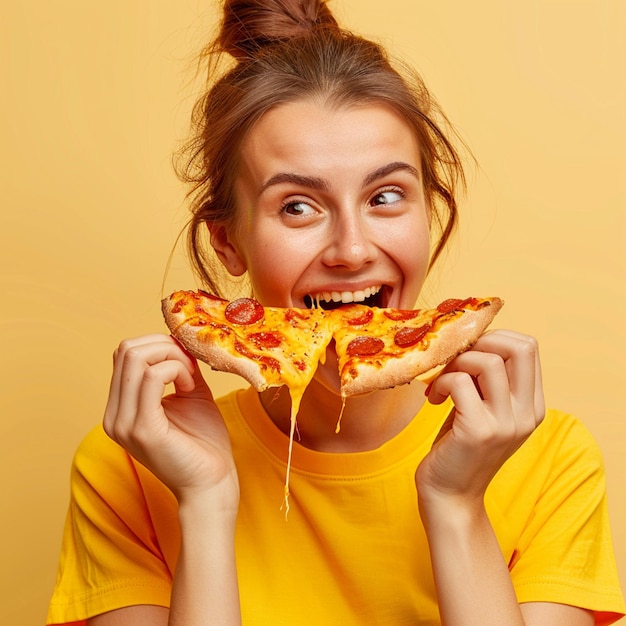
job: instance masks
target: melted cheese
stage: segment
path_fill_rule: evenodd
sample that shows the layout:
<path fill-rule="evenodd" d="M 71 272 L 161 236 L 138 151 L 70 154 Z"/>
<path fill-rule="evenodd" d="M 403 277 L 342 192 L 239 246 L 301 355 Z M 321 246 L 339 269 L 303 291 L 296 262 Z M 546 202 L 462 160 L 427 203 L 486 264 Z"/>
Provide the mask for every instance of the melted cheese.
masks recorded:
<path fill-rule="evenodd" d="M 336 434 L 339 434 L 341 427 L 341 422 L 345 408 L 346 404 L 346 397 L 343 393 L 341 397 L 342 401 L 342 404 L 340 413 L 336 424 L 335 431 Z"/>
<path fill-rule="evenodd" d="M 288 456 L 285 479 L 284 490 L 283 504 L 281 508 L 285 513 L 285 520 L 288 520 L 289 508 L 289 498 L 290 492 L 289 488 L 294 438 L 297 427 L 297 417 L 302 397 L 306 388 L 307 387 L 289 388 L 291 402 L 290 425 L 289 439 Z"/>

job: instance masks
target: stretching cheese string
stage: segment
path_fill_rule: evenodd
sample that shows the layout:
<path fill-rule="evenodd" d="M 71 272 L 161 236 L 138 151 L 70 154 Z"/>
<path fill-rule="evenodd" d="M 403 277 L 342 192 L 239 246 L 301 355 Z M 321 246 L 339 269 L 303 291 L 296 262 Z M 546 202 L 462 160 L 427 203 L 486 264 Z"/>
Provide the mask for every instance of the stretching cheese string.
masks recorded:
<path fill-rule="evenodd" d="M 297 426 L 297 417 L 302 397 L 306 388 L 298 386 L 289 389 L 291 401 L 290 429 L 289 438 L 288 458 L 287 463 L 284 491 L 284 497 L 281 509 L 285 511 L 285 521 L 287 521 L 290 508 L 289 501 L 290 490 L 289 487 L 292 459 L 294 438 Z"/>
<path fill-rule="evenodd" d="M 280 509 L 285 511 L 285 521 L 287 521 L 290 508 L 289 502 L 290 490 L 289 486 L 292 461 L 293 447 L 294 438 L 297 431 L 297 417 L 302 397 L 306 387 L 298 387 L 289 390 L 291 401 L 290 425 L 289 440 L 288 456 L 285 480 L 284 489 L 284 499 Z M 346 403 L 346 397 L 342 395 L 342 408 L 337 423 L 335 431 L 338 435 L 340 431 L 341 420 L 343 415 Z"/>
<path fill-rule="evenodd" d="M 339 434 L 341 427 L 341 422 L 343 414 L 345 409 L 346 403 L 346 396 L 342 394 L 342 405 L 341 409 L 336 426 L 335 431 L 336 434 Z"/>

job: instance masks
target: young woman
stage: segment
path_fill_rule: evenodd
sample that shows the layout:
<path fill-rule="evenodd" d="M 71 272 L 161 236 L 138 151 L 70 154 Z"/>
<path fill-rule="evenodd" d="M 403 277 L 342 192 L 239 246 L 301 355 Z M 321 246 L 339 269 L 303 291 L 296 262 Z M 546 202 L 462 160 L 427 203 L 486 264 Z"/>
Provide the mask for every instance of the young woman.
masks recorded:
<path fill-rule="evenodd" d="M 292 466 L 289 520 L 279 511 L 286 464 L 290 404 L 288 392 L 243 390 L 215 401 L 194 360 L 168 335 L 151 335 L 123 341 L 115 353 L 113 376 L 103 429 L 93 431 L 78 450 L 73 469 L 73 491 L 57 585 L 47 623 L 130 624 L 306 624 L 585 625 L 613 623 L 624 611 L 611 548 L 601 457 L 586 430 L 572 417 L 545 410 L 537 345 L 533 338 L 502 329 L 483 335 L 472 350 L 454 359 L 428 388 L 420 382 L 347 400 L 340 434 L 334 430 L 341 406 L 333 347 L 302 399 Z M 455 185 L 464 180 L 459 157 L 443 130 L 445 122 L 420 80 L 400 77 L 378 45 L 341 30 L 321 0 L 227 0 L 220 34 L 206 52 L 212 60 L 229 53 L 236 61 L 226 67 L 211 62 L 210 87 L 195 109 L 195 130 L 183 176 L 194 184 L 190 245 L 192 258 L 208 290 L 226 295 L 216 277 L 212 251 L 230 276 L 248 276 L 253 294 L 264 305 L 306 307 L 336 291 L 343 301 L 412 309 L 428 272 L 456 222 Z M 175 393 L 162 397 L 168 383 L 175 383 Z"/>

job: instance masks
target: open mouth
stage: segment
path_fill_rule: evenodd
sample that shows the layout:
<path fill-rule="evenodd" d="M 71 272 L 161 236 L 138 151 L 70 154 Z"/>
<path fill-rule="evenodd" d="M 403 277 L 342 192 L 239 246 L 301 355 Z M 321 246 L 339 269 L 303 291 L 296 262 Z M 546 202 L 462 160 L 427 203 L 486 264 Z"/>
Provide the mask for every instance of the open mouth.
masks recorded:
<path fill-rule="evenodd" d="M 385 294 L 387 290 L 385 286 L 377 285 L 362 290 L 337 292 L 339 291 L 328 292 L 324 292 L 313 295 L 307 294 L 304 298 L 304 303 L 307 308 L 320 308 L 326 310 L 335 309 L 347 304 L 356 303 L 372 307 L 385 307 Z"/>

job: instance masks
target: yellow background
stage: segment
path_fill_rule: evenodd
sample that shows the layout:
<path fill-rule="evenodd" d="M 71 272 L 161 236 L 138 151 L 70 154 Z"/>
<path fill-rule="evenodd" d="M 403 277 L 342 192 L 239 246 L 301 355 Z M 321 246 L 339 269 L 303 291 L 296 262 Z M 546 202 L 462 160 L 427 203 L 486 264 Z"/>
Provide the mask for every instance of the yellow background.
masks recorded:
<path fill-rule="evenodd" d="M 0 372 L 1 579 L 0 622 L 17 626 L 43 623 L 47 600 L 52 587 L 68 493 L 67 476 L 72 452 L 85 432 L 100 420 L 106 398 L 112 350 L 123 337 L 163 330 L 159 307 L 166 261 L 185 216 L 183 192 L 170 167 L 170 153 L 184 133 L 192 95 L 189 59 L 206 37 L 211 23 L 210 2 L 151 0 L 88 2 L 81 0 L 2 0 L 0 20 L 1 157 Z M 615 547 L 622 580 L 626 580 L 626 499 L 623 492 L 626 463 L 626 418 L 623 407 L 626 339 L 624 170 L 626 165 L 626 4 L 621 0 L 501 0 L 425 2 L 414 0 L 334 0 L 331 5 L 342 22 L 365 34 L 377 36 L 415 63 L 474 152 L 481 167 L 471 173 L 471 190 L 462 211 L 463 226 L 427 292 L 428 298 L 497 294 L 508 302 L 497 323 L 537 335 L 541 341 L 548 403 L 581 416 L 596 437 L 605 453 Z M 179 253 L 164 287 L 166 291 L 194 286 Z M 240 384 L 226 375 L 209 375 L 219 392 Z"/>

